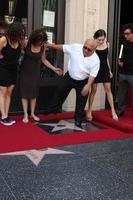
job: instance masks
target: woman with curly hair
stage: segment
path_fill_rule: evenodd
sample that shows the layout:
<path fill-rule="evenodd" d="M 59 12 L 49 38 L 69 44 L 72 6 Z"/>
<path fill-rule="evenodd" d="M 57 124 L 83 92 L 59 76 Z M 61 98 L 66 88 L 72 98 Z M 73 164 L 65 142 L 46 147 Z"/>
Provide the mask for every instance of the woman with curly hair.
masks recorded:
<path fill-rule="evenodd" d="M 22 103 L 24 114 L 23 120 L 21 120 L 25 123 L 27 123 L 29 122 L 28 111 L 28 101 L 30 101 L 30 106 L 31 118 L 36 121 L 38 121 L 40 120 L 38 116 L 35 115 L 36 98 L 38 94 L 39 89 L 40 71 L 41 61 L 47 67 L 54 71 L 57 75 L 62 75 L 62 72 L 60 68 L 57 68 L 52 65 L 47 59 L 46 61 L 45 52 L 45 45 L 47 41 L 47 35 L 43 28 L 35 30 L 31 33 L 31 34 L 29 38 L 27 46 L 25 50 L 24 58 L 22 62 L 20 76 L 20 88 L 22 99 Z"/>
<path fill-rule="evenodd" d="M 24 41 L 25 37 L 25 28 L 21 23 L 17 22 L 11 24 L 6 32 L 6 34 L 1 37 L 0 38 L 0 51 L 2 55 L 2 57 L 0 60 L 0 102 L 1 120 L 1 124 L 3 124 L 7 126 L 11 125 L 15 123 L 15 121 L 9 118 L 8 115 L 10 104 L 12 92 L 16 83 L 17 77 L 17 71 L 18 63 L 21 51 L 21 47 L 22 49 L 25 44 L 21 41 Z"/>

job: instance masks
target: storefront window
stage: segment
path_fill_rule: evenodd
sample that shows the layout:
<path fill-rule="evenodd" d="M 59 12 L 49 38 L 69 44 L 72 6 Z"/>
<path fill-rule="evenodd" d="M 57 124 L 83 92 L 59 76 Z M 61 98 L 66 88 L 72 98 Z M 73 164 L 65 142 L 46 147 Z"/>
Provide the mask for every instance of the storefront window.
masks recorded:
<path fill-rule="evenodd" d="M 42 13 L 42 25 L 45 29 L 47 33 L 48 37 L 48 42 L 53 43 L 53 42 L 56 43 L 56 21 L 57 5 L 57 0 L 42 0 L 42 6 L 43 4 Z M 53 65 L 56 65 L 56 51 L 51 49 L 50 48 L 47 52 L 46 50 L 47 58 Z M 42 70 L 43 78 L 44 76 L 47 77 L 54 77 L 56 76 L 54 72 L 47 68 L 43 68 Z"/>
<path fill-rule="evenodd" d="M 27 31 L 28 25 L 28 2 L 27 0 L 23 0 L 23 4 L 22 5 L 22 0 L 0 0 L 0 19 L 1 21 L 4 20 L 9 24 L 13 23 L 15 21 L 19 21 L 23 23 L 25 26 Z"/>

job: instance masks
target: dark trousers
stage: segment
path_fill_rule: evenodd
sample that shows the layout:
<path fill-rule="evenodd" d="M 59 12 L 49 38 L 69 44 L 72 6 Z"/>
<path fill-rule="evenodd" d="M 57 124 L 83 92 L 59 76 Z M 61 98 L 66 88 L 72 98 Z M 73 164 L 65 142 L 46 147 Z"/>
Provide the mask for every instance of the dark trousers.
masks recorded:
<path fill-rule="evenodd" d="M 131 92 L 131 103 L 133 107 L 133 75 L 120 74 L 119 77 L 119 81 L 118 96 L 118 111 L 120 112 L 124 112 L 125 108 L 126 101 L 127 97 L 127 94 L 129 86 L 130 86 Z"/>
<path fill-rule="evenodd" d="M 83 96 L 82 97 L 81 92 L 85 84 L 87 83 L 88 79 L 87 79 L 80 81 L 75 80 L 70 77 L 68 71 L 64 76 L 62 81 L 58 87 L 56 91 L 56 93 L 53 98 L 52 104 L 50 109 L 52 113 L 56 113 L 56 111 L 61 110 L 63 104 L 71 90 L 72 89 L 74 88 L 76 92 L 76 98 L 75 113 L 75 117 L 74 115 L 75 121 L 81 122 L 82 124 L 82 122 L 84 111 L 85 106 L 87 101 L 88 95 L 87 96 Z"/>

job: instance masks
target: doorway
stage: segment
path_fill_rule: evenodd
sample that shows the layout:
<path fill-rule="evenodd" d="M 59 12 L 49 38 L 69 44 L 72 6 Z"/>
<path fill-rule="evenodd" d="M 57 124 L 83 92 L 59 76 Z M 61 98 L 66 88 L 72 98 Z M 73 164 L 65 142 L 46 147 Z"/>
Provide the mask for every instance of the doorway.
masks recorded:
<path fill-rule="evenodd" d="M 120 46 L 120 31 L 123 25 L 127 23 L 133 23 L 133 19 L 132 10 L 131 1 L 123 0 L 109 0 L 108 24 L 107 31 L 108 40 L 110 43 L 110 49 L 109 56 L 110 62 L 112 69 L 113 74 L 112 85 L 112 91 L 114 99 L 115 103 L 117 98 L 118 80 L 118 58 Z"/>
<path fill-rule="evenodd" d="M 133 23 L 133 19 L 132 8 L 131 1 L 123 0 L 121 0 L 121 9 L 120 14 L 121 12 L 120 17 L 120 27 L 125 24 L 128 23 Z"/>

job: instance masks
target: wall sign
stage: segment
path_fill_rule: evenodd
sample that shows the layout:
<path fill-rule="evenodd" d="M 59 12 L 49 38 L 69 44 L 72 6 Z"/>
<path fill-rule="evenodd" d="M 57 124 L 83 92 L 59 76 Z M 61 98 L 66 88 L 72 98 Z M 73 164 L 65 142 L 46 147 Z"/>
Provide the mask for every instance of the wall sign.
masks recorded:
<path fill-rule="evenodd" d="M 48 41 L 49 43 L 53 43 L 53 32 L 46 32 L 48 37 Z"/>
<path fill-rule="evenodd" d="M 44 10 L 43 13 L 43 26 L 54 27 L 55 21 L 55 12 L 46 10 Z"/>

